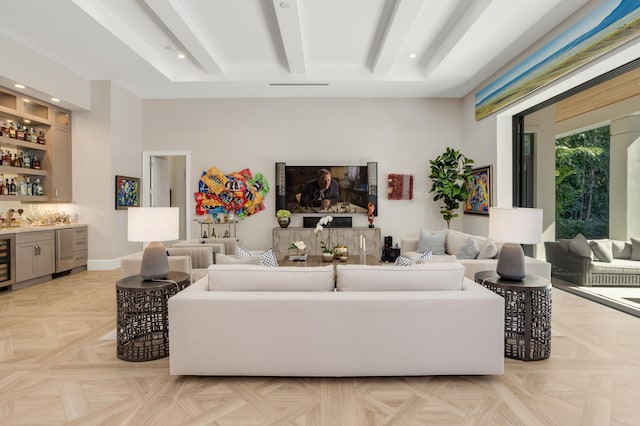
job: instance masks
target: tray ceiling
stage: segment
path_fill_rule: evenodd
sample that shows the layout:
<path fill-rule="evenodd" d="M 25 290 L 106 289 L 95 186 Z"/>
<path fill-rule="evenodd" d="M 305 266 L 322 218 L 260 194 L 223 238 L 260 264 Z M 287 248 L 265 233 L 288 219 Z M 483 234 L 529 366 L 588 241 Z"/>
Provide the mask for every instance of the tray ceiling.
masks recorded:
<path fill-rule="evenodd" d="M 338 97 L 462 97 L 550 31 L 587 2 L 585 0 L 336 0 L 123 0 L 3 0 L 0 36 L 60 64 L 87 80 L 112 80 L 142 98 L 257 97 L 333 96 Z"/>

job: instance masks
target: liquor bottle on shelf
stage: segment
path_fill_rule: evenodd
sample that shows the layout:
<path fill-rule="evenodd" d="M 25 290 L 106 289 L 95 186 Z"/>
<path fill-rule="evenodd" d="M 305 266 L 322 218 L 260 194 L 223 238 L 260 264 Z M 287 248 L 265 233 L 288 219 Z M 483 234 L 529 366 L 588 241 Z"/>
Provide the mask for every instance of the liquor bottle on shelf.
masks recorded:
<path fill-rule="evenodd" d="M 23 162 L 23 167 L 26 168 L 31 168 L 31 158 L 28 152 L 25 152 Z"/>
<path fill-rule="evenodd" d="M 24 140 L 24 127 L 22 127 L 19 123 L 17 124 L 16 139 L 20 140 Z"/>
<path fill-rule="evenodd" d="M 37 131 L 33 128 L 31 128 L 31 135 L 30 142 L 32 142 L 37 143 L 38 135 L 36 132 Z"/>
<path fill-rule="evenodd" d="M 29 177 L 27 177 L 26 180 L 26 184 L 25 189 L 27 197 L 28 196 L 32 196 L 33 194 L 33 187 Z"/>
<path fill-rule="evenodd" d="M 16 155 L 16 160 L 15 167 L 20 167 L 20 168 L 24 167 L 23 154 L 24 153 L 20 152 Z"/>
<path fill-rule="evenodd" d="M 9 137 L 15 139 L 16 137 L 16 127 L 14 122 L 10 122 L 9 133 Z"/>
<path fill-rule="evenodd" d="M 15 182 L 13 178 L 12 178 L 10 183 L 9 190 L 9 195 L 16 195 L 17 193 L 17 187 Z"/>
<path fill-rule="evenodd" d="M 0 124 L 0 136 L 7 137 L 9 136 L 8 132 L 8 128 L 6 123 L 5 121 L 1 121 Z"/>
<path fill-rule="evenodd" d="M 46 143 L 45 139 L 45 135 L 43 131 L 41 129 L 38 134 L 37 141 L 37 143 L 41 144 L 45 144 Z"/>
<path fill-rule="evenodd" d="M 38 178 L 36 178 L 36 182 L 35 187 L 36 185 L 36 191 L 35 195 L 41 196 L 44 195 L 43 192 L 43 188 L 41 184 L 40 183 L 40 179 Z"/>
<path fill-rule="evenodd" d="M 23 140 L 26 141 L 31 141 L 31 133 L 28 127 L 25 126 L 24 131 Z"/>
<path fill-rule="evenodd" d="M 40 161 L 37 156 L 38 155 L 34 155 L 33 159 L 31 164 L 33 169 L 41 169 L 41 165 Z"/>
<path fill-rule="evenodd" d="M 2 195 L 9 195 L 9 182 L 7 177 L 5 180 L 5 182 L 2 188 Z"/>

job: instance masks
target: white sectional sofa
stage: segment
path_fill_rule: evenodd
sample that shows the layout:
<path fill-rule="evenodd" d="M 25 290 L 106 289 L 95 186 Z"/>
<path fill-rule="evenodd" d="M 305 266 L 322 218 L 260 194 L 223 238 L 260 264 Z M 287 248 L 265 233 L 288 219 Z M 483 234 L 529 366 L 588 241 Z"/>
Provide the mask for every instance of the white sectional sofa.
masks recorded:
<path fill-rule="evenodd" d="M 464 266 L 465 270 L 465 276 L 473 281 L 477 271 L 496 271 L 499 252 L 503 242 L 489 240 L 488 237 L 476 236 L 453 230 L 443 229 L 444 239 L 443 243 L 444 253 L 440 254 L 434 251 L 433 261 L 447 261 L 456 260 Z M 549 280 L 551 279 L 551 264 L 541 260 L 526 256 L 525 261 L 527 273 L 537 275 Z M 403 239 L 401 242 L 401 254 L 408 257 L 417 257 L 423 253 L 418 250 L 419 246 L 419 239 Z M 480 254 L 476 257 L 472 258 L 463 258 L 460 252 L 464 251 L 466 256 L 470 253 L 465 250 L 472 239 Z M 495 250 L 482 250 L 486 244 L 495 246 Z M 482 254 L 486 252 L 486 256 Z"/>
<path fill-rule="evenodd" d="M 255 265 L 211 265 L 208 270 L 208 275 L 169 299 L 170 348 L 170 374 L 175 375 L 325 376 L 481 375 L 486 374 L 502 374 L 504 370 L 504 299 L 464 277 L 464 268 L 457 262 L 447 264 L 435 262 L 404 267 L 389 265 L 342 265 L 319 267 L 288 267 L 272 268 Z"/>

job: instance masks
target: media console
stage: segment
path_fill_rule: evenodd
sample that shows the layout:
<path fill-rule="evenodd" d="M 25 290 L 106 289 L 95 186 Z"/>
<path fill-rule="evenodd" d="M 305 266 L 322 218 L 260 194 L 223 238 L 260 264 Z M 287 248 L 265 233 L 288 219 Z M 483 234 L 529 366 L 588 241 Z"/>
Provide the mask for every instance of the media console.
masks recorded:
<path fill-rule="evenodd" d="M 366 255 L 371 255 L 380 260 L 382 247 L 381 228 L 355 227 L 350 228 L 331 228 L 331 247 L 339 244 L 344 245 L 348 248 L 349 256 L 360 254 L 360 236 L 364 237 Z M 325 229 L 318 236 L 314 232 L 314 228 L 294 227 L 290 227 L 284 228 L 277 227 L 272 230 L 272 247 L 278 259 L 288 255 L 288 249 L 292 242 L 297 241 L 304 241 L 307 247 L 307 253 L 313 255 L 321 253 L 320 240 L 328 243 L 329 230 Z"/>

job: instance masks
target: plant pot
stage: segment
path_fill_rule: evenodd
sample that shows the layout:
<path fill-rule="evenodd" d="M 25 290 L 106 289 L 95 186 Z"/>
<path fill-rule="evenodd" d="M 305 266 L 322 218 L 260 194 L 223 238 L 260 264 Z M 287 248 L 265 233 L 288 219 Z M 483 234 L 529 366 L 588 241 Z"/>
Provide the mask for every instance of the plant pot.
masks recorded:
<path fill-rule="evenodd" d="M 325 262 L 330 262 L 332 261 L 334 256 L 333 253 L 329 252 L 322 252 L 321 257 L 322 255 L 322 260 Z"/>
<path fill-rule="evenodd" d="M 290 217 L 278 217 L 277 219 L 279 224 L 281 228 L 286 228 L 289 226 L 290 222 Z"/>

